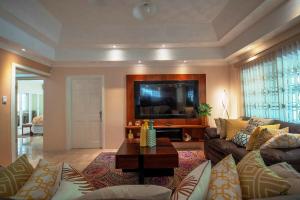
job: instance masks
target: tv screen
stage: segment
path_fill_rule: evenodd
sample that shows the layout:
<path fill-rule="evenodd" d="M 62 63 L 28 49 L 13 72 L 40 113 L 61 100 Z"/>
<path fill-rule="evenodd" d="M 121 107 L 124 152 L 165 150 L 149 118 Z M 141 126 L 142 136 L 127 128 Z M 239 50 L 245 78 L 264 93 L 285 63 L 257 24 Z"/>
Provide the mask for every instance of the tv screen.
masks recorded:
<path fill-rule="evenodd" d="M 191 80 L 181 81 L 171 80 L 169 81 L 135 81 L 134 84 L 135 110 L 135 119 L 152 119 L 175 118 L 196 118 L 196 109 L 199 103 L 198 98 L 198 80 Z"/>

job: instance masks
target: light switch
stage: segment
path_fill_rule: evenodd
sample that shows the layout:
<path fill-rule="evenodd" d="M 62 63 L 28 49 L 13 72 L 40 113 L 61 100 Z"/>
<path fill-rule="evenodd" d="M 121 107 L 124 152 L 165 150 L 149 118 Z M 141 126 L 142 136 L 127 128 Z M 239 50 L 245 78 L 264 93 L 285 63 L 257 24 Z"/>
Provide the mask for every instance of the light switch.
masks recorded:
<path fill-rule="evenodd" d="M 7 96 L 2 96 L 2 104 L 6 104 L 7 102 Z"/>

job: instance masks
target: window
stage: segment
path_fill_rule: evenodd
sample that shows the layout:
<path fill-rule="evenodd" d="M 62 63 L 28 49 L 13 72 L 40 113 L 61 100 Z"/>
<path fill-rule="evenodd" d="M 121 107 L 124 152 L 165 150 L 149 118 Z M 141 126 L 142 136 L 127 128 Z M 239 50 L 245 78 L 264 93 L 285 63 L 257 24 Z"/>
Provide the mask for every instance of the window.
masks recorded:
<path fill-rule="evenodd" d="M 245 116 L 253 116 L 278 119 L 289 122 L 300 123 L 300 41 L 297 41 L 283 47 L 267 55 L 246 64 L 242 68 L 241 73 L 241 77 L 243 92 Z"/>

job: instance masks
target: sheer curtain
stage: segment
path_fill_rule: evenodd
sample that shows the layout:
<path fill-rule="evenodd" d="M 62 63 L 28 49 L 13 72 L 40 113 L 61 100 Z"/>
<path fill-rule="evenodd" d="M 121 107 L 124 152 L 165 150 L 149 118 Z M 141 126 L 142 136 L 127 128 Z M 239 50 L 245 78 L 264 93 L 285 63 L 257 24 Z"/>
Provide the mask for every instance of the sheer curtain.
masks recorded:
<path fill-rule="evenodd" d="M 242 67 L 241 74 L 242 86 L 243 90 L 244 106 L 245 116 L 253 116 L 278 119 L 289 122 L 300 123 L 300 41 L 296 41 L 279 49 L 274 52 L 246 64 Z"/>

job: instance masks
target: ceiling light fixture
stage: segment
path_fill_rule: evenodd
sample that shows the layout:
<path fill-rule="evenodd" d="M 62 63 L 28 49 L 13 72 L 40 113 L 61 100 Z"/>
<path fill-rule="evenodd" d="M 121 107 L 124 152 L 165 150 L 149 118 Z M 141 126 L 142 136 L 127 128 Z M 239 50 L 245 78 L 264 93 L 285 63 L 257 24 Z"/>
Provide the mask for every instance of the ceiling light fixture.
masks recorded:
<path fill-rule="evenodd" d="M 111 47 L 116 48 L 117 48 L 117 45 L 114 45 Z"/>
<path fill-rule="evenodd" d="M 138 63 L 141 64 L 143 62 L 140 60 L 138 60 Z"/>
<path fill-rule="evenodd" d="M 161 47 L 164 48 L 167 46 L 164 44 L 162 44 Z"/>
<path fill-rule="evenodd" d="M 26 52 L 26 49 L 24 48 L 22 48 L 21 51 Z"/>
<path fill-rule="evenodd" d="M 132 11 L 133 17 L 141 21 L 142 21 L 156 14 L 158 10 L 158 8 L 156 4 L 155 4 L 150 0 L 143 0 L 135 6 Z"/>
<path fill-rule="evenodd" d="M 187 63 L 187 61 L 185 60 L 182 62 Z"/>

